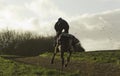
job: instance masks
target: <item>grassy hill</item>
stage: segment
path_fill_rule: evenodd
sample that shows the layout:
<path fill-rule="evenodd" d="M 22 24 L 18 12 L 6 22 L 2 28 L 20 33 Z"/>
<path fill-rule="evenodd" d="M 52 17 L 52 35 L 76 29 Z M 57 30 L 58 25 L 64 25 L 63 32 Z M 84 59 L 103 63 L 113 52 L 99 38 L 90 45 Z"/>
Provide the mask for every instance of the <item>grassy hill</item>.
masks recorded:
<path fill-rule="evenodd" d="M 50 64 L 50 58 L 51 60 L 52 53 L 46 53 L 39 55 L 41 56 L 27 57 L 19 57 L 1 56 L 0 59 L 0 76 L 3 74 L 3 76 L 119 76 L 120 74 L 120 50 L 114 50 L 112 51 L 103 51 L 91 52 L 77 53 L 73 53 L 72 56 L 71 61 L 67 68 L 64 68 L 63 72 L 61 72 L 61 63 L 59 53 L 57 56 L 55 60 L 55 64 Z"/>

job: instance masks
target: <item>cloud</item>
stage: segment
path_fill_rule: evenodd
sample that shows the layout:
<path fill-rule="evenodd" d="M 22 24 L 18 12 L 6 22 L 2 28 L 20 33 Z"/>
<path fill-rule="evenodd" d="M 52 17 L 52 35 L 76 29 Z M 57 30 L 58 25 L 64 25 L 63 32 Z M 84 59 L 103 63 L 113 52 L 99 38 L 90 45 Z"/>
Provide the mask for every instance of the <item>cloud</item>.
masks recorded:
<path fill-rule="evenodd" d="M 65 13 L 57 8 L 57 7 L 52 1 L 46 0 L 29 0 L 23 1 L 25 0 L 21 0 L 17 2 L 15 1 L 17 0 L 10 0 L 12 1 L 6 0 L 1 0 L 0 5 L 0 27 L 4 28 L 9 27 L 7 28 L 18 29 L 29 30 L 34 31 L 41 34 L 45 34 L 52 30 L 54 24 L 58 17 L 62 16 L 63 17 L 67 17 Z M 52 31 L 51 33 L 53 33 Z M 45 29 L 47 30 L 44 30 Z"/>
<path fill-rule="evenodd" d="M 120 18 L 120 9 L 115 9 L 117 10 L 112 10 L 108 11 L 95 14 L 87 14 L 77 17 L 73 18 L 73 19 L 70 24 L 71 24 L 71 33 L 75 34 L 82 42 L 87 49 L 89 48 L 87 47 L 92 47 L 88 49 L 90 49 L 94 48 L 95 49 L 114 49 L 118 47 L 115 47 L 115 45 L 118 46 L 117 44 L 119 44 L 120 42 L 117 41 L 120 41 L 119 37 L 120 39 L 119 31 L 120 33 L 120 25 L 119 27 L 120 21 L 119 22 Z M 88 40 L 88 44 L 87 42 Z M 89 45 L 90 44 L 92 45 Z"/>
<path fill-rule="evenodd" d="M 35 0 L 37 1 L 33 1 L 29 4 L 26 4 L 26 7 L 31 10 L 37 14 L 41 17 L 44 18 L 42 17 L 47 17 L 55 15 L 54 16 L 58 15 L 57 16 L 59 15 L 64 16 L 64 13 L 58 9 L 52 1 L 48 0 Z"/>

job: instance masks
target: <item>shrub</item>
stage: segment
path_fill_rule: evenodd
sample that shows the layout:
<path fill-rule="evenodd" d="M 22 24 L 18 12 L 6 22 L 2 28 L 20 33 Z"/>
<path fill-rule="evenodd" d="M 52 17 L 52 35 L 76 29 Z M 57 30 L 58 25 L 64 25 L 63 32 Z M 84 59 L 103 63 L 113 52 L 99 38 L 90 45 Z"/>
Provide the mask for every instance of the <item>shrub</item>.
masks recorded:
<path fill-rule="evenodd" d="M 0 54 L 11 54 L 18 55 L 29 56 L 38 55 L 42 53 L 46 52 L 53 49 L 53 45 L 52 42 L 53 44 L 53 39 L 52 35 L 51 37 L 45 37 L 33 34 L 34 33 L 29 32 L 25 32 L 23 33 L 17 32 L 13 30 L 5 30 L 1 32 L 0 33 Z"/>

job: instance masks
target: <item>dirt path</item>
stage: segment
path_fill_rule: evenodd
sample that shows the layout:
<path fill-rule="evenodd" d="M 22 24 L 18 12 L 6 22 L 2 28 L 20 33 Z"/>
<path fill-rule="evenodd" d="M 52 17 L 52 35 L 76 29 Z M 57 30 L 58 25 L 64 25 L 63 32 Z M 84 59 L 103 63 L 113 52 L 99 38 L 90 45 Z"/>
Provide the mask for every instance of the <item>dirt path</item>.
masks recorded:
<path fill-rule="evenodd" d="M 116 66 L 110 63 L 103 64 L 101 63 L 91 63 L 83 61 L 82 62 L 78 61 L 74 61 L 72 60 L 69 64 L 67 68 L 64 68 L 64 71 L 69 72 L 74 72 L 79 71 L 82 76 L 120 76 L 120 68 L 117 67 L 119 66 Z M 24 63 L 29 64 L 40 66 L 51 69 L 54 69 L 61 70 L 61 61 L 57 59 L 56 58 L 54 64 L 50 64 L 50 60 L 51 58 L 37 56 L 35 57 L 27 57 L 23 58 L 25 57 L 21 58 L 8 58 L 14 60 L 15 60 L 15 61 Z"/>

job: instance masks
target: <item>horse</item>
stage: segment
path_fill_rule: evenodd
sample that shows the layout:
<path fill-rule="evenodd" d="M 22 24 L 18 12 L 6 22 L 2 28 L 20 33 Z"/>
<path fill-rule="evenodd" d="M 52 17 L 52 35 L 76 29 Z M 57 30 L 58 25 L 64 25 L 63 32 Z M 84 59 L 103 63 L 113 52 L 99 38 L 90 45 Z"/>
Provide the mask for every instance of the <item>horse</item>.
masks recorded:
<path fill-rule="evenodd" d="M 70 59 L 72 52 L 76 50 L 76 49 L 79 50 L 81 51 L 79 52 L 84 52 L 85 50 L 81 45 L 79 40 L 74 36 L 71 34 L 65 33 L 61 33 L 57 39 L 56 40 L 57 44 L 56 42 L 54 53 L 52 57 L 51 64 L 55 63 L 54 62 L 55 55 L 60 51 L 61 55 L 62 65 L 62 69 L 63 71 L 63 67 L 67 67 L 67 66 L 70 61 Z M 65 61 L 64 56 L 64 52 L 68 52 L 69 54 L 67 58 L 67 61 L 65 65 L 64 63 L 64 59 Z"/>

